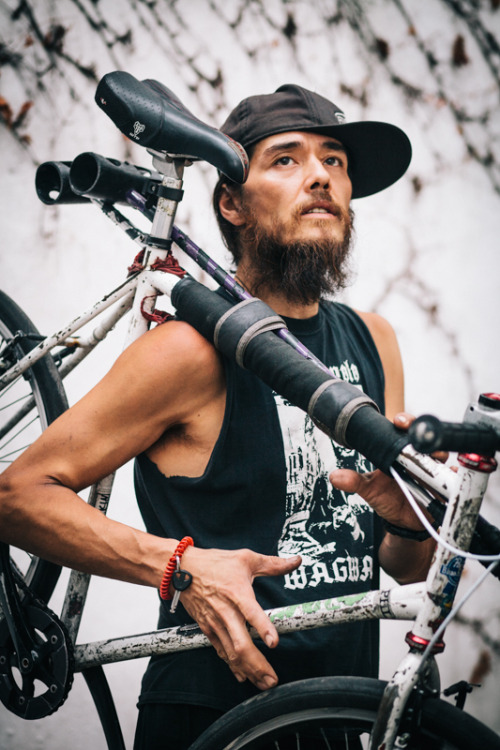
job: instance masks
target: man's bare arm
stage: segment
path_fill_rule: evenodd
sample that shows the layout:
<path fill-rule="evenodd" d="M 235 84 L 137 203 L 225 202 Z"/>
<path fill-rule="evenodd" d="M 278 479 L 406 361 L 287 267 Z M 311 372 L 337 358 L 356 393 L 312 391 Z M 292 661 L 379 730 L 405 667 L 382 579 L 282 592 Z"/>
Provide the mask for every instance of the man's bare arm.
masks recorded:
<path fill-rule="evenodd" d="M 203 407 L 203 400 L 216 397 L 222 387 L 218 362 L 209 345 L 187 326 L 175 323 L 168 330 L 168 326 L 149 332 L 124 352 L 111 370 L 93 390 L 51 425 L 1 476 L 0 525 L 3 540 L 60 563 L 102 575 L 153 585 L 164 560 L 160 562 L 162 543 L 110 520 L 78 498 L 77 493 L 112 472 L 155 442 L 170 426 L 184 422 Z"/>
<path fill-rule="evenodd" d="M 191 328 L 183 323 L 172 322 L 148 332 L 125 351 L 105 378 L 86 396 L 51 425 L 0 478 L 0 533 L 3 540 L 60 564 L 94 574 L 159 588 L 165 567 L 180 540 L 160 538 L 132 528 L 108 518 L 79 498 L 77 493 L 156 443 L 170 427 L 180 425 L 194 433 L 216 404 L 225 399 L 225 387 L 221 363 L 213 347 Z M 249 679 L 263 689 L 277 682 L 276 674 L 249 637 L 246 622 L 254 626 L 263 640 L 273 647 L 278 641 L 276 630 L 255 600 L 252 583 L 257 575 L 284 575 L 300 564 L 300 558 L 288 560 L 260 555 L 247 550 L 227 551 L 190 548 L 182 560 L 193 576 L 193 584 L 182 596 L 182 602 L 239 679 Z"/>

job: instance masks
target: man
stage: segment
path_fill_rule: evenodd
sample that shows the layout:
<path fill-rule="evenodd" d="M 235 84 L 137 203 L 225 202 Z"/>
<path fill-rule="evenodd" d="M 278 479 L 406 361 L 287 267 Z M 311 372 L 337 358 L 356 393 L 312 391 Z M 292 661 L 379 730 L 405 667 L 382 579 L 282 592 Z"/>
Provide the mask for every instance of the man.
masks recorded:
<path fill-rule="evenodd" d="M 182 565 L 193 577 L 174 616 L 163 601 L 159 626 L 196 620 L 215 648 L 153 659 L 143 682 L 136 747 L 186 747 L 217 716 L 248 696 L 281 682 L 321 674 L 376 674 L 378 655 L 377 632 L 375 624 L 348 625 L 279 638 L 262 608 L 364 590 L 377 585 L 378 563 L 401 583 L 424 577 L 433 552 L 432 542 L 403 539 L 397 529 L 421 530 L 420 524 L 389 479 L 378 472 L 366 475 L 366 462 L 356 452 L 334 445 L 307 417 L 251 375 L 225 359 L 189 325 L 174 320 L 145 334 L 124 352 L 105 378 L 41 436 L 1 478 L 0 526 L 4 540 L 64 565 L 114 578 L 173 591 L 168 571 L 181 537 L 193 536 L 194 546 L 182 545 Z M 388 187 L 405 172 L 411 155 L 407 138 L 398 128 L 380 123 L 344 123 L 344 116 L 331 102 L 300 87 L 288 85 L 271 95 L 247 98 L 231 114 L 222 129 L 251 152 L 250 176 L 242 188 L 220 178 L 214 199 L 225 240 L 235 257 L 239 282 L 270 305 L 296 334 L 337 374 L 364 389 L 391 418 L 403 410 L 403 377 L 399 351 L 392 328 L 379 316 L 320 301 L 343 286 L 352 224 L 350 201 Z M 149 534 L 108 519 L 79 499 L 76 493 L 136 455 L 136 491 Z M 247 623 L 256 628 L 262 643 L 255 645 L 248 634 Z M 381 530 L 380 517 L 393 524 L 391 534 Z M 408 416 L 399 413 L 398 426 L 408 427 Z"/>

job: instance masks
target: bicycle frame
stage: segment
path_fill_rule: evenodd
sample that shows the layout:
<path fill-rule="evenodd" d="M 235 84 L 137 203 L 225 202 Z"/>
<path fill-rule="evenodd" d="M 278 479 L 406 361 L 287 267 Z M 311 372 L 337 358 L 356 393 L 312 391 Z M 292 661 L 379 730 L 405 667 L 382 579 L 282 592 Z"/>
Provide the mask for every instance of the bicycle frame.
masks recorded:
<path fill-rule="evenodd" d="M 439 547 L 425 584 L 416 584 L 269 610 L 268 615 L 280 633 L 367 619 L 393 619 L 416 620 L 408 639 L 410 653 L 398 668 L 389 684 L 372 738 L 372 747 L 392 748 L 409 694 L 421 676 L 426 647 L 430 644 L 437 625 L 443 621 L 452 607 L 463 564 L 455 553 L 443 547 Z M 159 197 L 149 238 L 135 230 L 135 234 L 117 211 L 97 201 L 111 220 L 123 227 L 138 244 L 147 243 L 143 269 L 133 273 L 127 280 L 62 329 L 39 344 L 0 378 L 0 387 L 5 386 L 57 346 L 75 348 L 60 369 L 63 377 L 76 367 L 106 336 L 119 320 L 130 310 L 131 315 L 125 347 L 147 331 L 148 324 L 142 313 L 145 308 L 151 312 L 158 294 L 170 295 L 178 279 L 170 274 L 152 268 L 152 255 L 161 260 L 166 260 L 178 201 Z M 441 532 L 445 542 L 464 550 L 469 548 L 488 479 L 488 470 L 462 462 L 456 472 L 407 446 L 397 459 L 398 471 L 408 477 L 411 487 L 425 508 L 432 500 L 430 492 L 448 500 Z M 196 626 L 185 626 L 131 636 L 79 645 L 75 648 L 75 671 L 114 662 L 211 645 Z M 76 642 L 90 576 L 73 571 L 70 577 L 61 617 L 72 641 Z M 153 153 L 153 163 L 163 176 L 162 186 L 180 191 L 185 160 Z M 114 477 L 109 475 L 91 489 L 88 502 L 106 514 Z M 74 338 L 77 331 L 101 316 L 99 324 L 86 337 Z"/>

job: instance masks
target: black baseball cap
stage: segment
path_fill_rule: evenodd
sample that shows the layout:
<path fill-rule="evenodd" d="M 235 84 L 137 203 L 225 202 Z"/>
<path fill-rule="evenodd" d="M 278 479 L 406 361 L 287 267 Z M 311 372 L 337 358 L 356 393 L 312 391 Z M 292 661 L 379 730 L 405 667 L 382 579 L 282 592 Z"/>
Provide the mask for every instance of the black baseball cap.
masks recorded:
<path fill-rule="evenodd" d="M 281 85 L 273 94 L 252 96 L 242 100 L 230 114 L 220 130 L 246 148 L 272 135 L 294 131 L 310 131 L 332 136 L 343 144 L 348 154 L 350 176 L 353 189 L 352 198 L 361 198 L 378 192 L 392 185 L 407 171 L 411 158 L 411 144 L 405 133 L 393 124 L 374 121 L 363 121 L 348 123 L 342 110 L 321 95 L 294 84 Z"/>

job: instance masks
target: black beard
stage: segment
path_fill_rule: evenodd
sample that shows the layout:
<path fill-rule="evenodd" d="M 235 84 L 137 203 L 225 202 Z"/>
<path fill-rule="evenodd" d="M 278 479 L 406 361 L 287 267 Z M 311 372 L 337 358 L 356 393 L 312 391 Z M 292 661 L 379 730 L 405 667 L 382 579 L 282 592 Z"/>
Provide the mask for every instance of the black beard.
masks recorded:
<path fill-rule="evenodd" d="M 241 233 L 243 254 L 249 265 L 252 293 L 258 296 L 260 290 L 284 295 L 289 302 L 306 305 L 316 302 L 322 297 L 335 294 L 347 285 L 349 275 L 347 265 L 350 252 L 353 227 L 353 212 L 350 211 L 343 216 L 344 235 L 340 242 L 327 237 L 315 240 L 284 242 L 281 238 L 285 235 L 281 227 L 275 227 L 271 233 L 264 234 L 257 224 L 247 223 Z"/>

